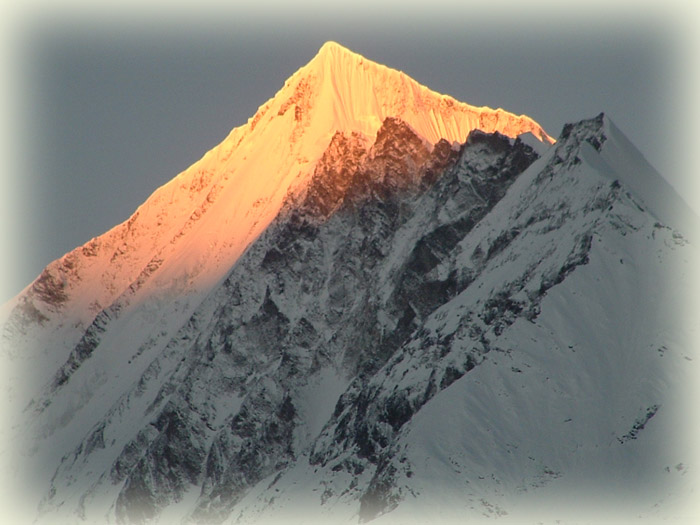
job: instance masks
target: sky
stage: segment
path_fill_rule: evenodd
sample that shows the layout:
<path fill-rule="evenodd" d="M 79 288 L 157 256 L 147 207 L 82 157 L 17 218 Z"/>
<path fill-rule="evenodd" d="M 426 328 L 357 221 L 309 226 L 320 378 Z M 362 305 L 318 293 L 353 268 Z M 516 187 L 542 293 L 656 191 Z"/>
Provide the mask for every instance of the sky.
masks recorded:
<path fill-rule="evenodd" d="M 382 5 L 361 1 L 330 8 L 327 2 L 299 2 L 292 7 L 264 0 L 232 6 L 202 0 L 195 11 L 185 5 L 154 2 L 145 6 L 127 1 L 101 8 L 74 2 L 33 3 L 4 21 L 4 63 L 5 167 L 2 177 L 2 251 L 13 255 L 5 258 L 0 293 L 0 304 L 30 283 L 51 261 L 128 218 L 153 191 L 198 160 L 235 127 L 241 125 L 284 84 L 285 79 L 311 59 L 326 40 L 333 40 L 370 59 L 401 70 L 430 88 L 476 106 L 501 107 L 514 113 L 530 115 L 556 138 L 564 124 L 606 113 L 699 214 L 700 196 L 692 176 L 693 128 L 698 106 L 690 103 L 697 70 L 691 37 L 694 12 L 684 9 L 685 3 L 672 0 L 662 5 L 640 2 L 590 2 L 566 9 L 552 2 L 500 2 L 496 8 L 459 2 L 388 2 Z"/>

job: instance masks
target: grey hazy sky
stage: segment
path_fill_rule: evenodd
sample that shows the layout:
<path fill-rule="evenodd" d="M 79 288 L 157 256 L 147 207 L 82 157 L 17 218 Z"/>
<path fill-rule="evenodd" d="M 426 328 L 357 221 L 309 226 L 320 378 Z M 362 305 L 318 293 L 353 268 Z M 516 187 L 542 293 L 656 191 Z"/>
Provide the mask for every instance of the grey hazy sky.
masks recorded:
<path fill-rule="evenodd" d="M 675 139 L 684 136 L 681 109 L 688 80 L 680 18 L 645 11 L 641 5 L 632 13 L 597 11 L 605 5 L 592 1 L 590 11 L 551 11 L 549 4 L 533 3 L 533 11 L 517 9 L 507 1 L 496 10 L 451 3 L 419 7 L 409 2 L 379 10 L 361 1 L 356 8 L 316 8 L 311 4 L 298 11 L 280 10 L 274 17 L 255 9 L 223 9 L 218 16 L 129 11 L 120 19 L 100 10 L 81 17 L 33 13 L 24 23 L 17 39 L 19 84 L 22 88 L 11 133 L 18 140 L 19 172 L 6 178 L 6 191 L 12 195 L 12 220 L 23 226 L 23 236 L 15 250 L 17 258 L 0 298 L 5 299 L 30 282 L 48 262 L 126 219 L 151 192 L 189 166 L 250 116 L 282 86 L 284 80 L 313 57 L 324 41 L 334 40 L 370 59 L 401 70 L 431 88 L 471 104 L 497 107 L 531 116 L 556 137 L 563 124 L 606 112 L 659 170 L 697 210 L 700 204 L 679 153 L 686 148 Z"/>

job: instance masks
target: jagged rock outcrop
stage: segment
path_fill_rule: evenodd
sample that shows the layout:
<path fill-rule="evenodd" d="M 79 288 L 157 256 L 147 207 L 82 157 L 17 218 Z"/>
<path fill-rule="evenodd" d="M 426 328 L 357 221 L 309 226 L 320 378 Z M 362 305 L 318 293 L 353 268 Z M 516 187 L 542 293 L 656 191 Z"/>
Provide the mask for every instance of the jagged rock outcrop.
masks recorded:
<path fill-rule="evenodd" d="M 566 126 L 558 142 L 541 156 L 514 135 L 524 130 L 548 138 L 530 119 L 461 104 L 427 90 L 404 75 L 366 60 L 331 42 L 246 124 L 191 168 L 155 193 L 128 222 L 53 264 L 19 299 L 5 327 L 6 340 L 34 344 L 21 358 L 40 365 L 17 427 L 30 436 L 23 459 L 33 490 L 41 492 L 39 521 L 193 522 L 324 521 L 430 522 L 510 513 L 523 498 L 559 482 L 579 493 L 593 486 L 626 488 L 646 501 L 635 513 L 648 513 L 679 487 L 670 467 L 688 462 L 687 447 L 664 448 L 670 431 L 685 415 L 681 401 L 692 367 L 689 321 L 670 306 L 689 293 L 686 281 L 697 266 L 697 254 L 651 189 L 664 185 L 605 115 Z M 644 192 L 637 189 L 636 173 L 644 175 Z"/>

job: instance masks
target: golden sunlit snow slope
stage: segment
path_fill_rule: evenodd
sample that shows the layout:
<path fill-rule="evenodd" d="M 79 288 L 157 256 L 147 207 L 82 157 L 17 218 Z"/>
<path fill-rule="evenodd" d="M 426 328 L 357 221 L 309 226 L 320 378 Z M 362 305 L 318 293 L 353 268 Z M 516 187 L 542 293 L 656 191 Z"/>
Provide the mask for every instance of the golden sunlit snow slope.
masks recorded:
<path fill-rule="evenodd" d="M 234 129 L 224 141 L 167 184 L 156 190 L 129 220 L 51 264 L 37 281 L 15 300 L 21 308 L 15 310 L 16 327 L 36 320 L 46 324 L 46 341 L 66 340 L 69 344 L 74 337 L 61 335 L 68 329 L 84 329 L 98 312 L 119 300 L 119 312 L 142 297 L 156 295 L 164 299 L 203 294 L 219 281 L 251 242 L 271 223 L 289 194 L 302 190 L 335 132 L 360 132 L 372 140 L 385 117 L 401 118 L 430 144 L 442 139 L 463 142 L 471 130 L 498 131 L 511 137 L 530 132 L 544 142 L 554 142 L 535 121 L 525 116 L 516 116 L 499 109 L 473 107 L 432 91 L 400 72 L 368 60 L 331 41 L 323 45 L 317 55 L 288 79 L 284 86 L 244 125 Z"/>

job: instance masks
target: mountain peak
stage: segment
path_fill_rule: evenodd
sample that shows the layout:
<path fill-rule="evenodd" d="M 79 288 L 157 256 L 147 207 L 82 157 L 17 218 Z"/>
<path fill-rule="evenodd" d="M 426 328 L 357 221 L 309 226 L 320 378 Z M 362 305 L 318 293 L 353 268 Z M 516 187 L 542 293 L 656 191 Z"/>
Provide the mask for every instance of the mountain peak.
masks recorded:
<path fill-rule="evenodd" d="M 542 158 L 521 141 L 506 139 L 528 132 L 546 141 L 548 136 L 533 120 L 497 109 L 473 107 L 434 92 L 400 72 L 366 59 L 329 41 L 253 117 L 195 164 L 158 190 L 127 221 L 55 262 L 17 300 L 8 323 L 0 322 L 0 362 L 9 424 L 0 427 L 9 446 L 0 448 L 25 492 L 22 506 L 40 512 L 26 522 L 123 522 L 322 521 L 388 520 L 402 522 L 479 518 L 485 510 L 508 515 L 555 496 L 579 495 L 584 487 L 614 484 L 628 494 L 642 494 L 647 508 L 625 498 L 635 516 L 659 516 L 658 503 L 680 486 L 671 481 L 694 449 L 662 446 L 688 415 L 681 409 L 692 374 L 687 355 L 695 321 L 675 307 L 695 300 L 689 282 L 697 265 L 694 247 L 654 220 L 678 209 L 653 170 L 603 115 L 569 126 Z M 482 449 L 495 436 L 507 446 Z M 298 515 L 298 501 L 312 514 Z"/>
<path fill-rule="evenodd" d="M 19 299 L 27 316 L 38 322 L 51 318 L 66 325 L 89 325 L 105 307 L 124 312 L 127 304 L 139 304 L 140 298 L 189 293 L 192 305 L 215 284 L 278 215 L 285 202 L 304 191 L 312 179 L 314 170 L 337 132 L 373 142 L 386 119 L 399 119 L 430 147 L 440 141 L 463 143 L 472 130 L 497 131 L 512 138 L 529 131 L 541 141 L 554 142 L 534 120 L 498 109 L 471 106 L 431 90 L 401 72 L 362 57 L 333 41 L 323 44 L 314 58 L 288 79 L 279 91 L 245 124 L 232 130 L 228 137 L 182 173 L 156 191 L 139 207 L 129 220 L 51 264 L 26 295 Z M 61 299 L 62 318 L 58 315 L 56 297 Z"/>
<path fill-rule="evenodd" d="M 313 70 L 319 73 L 327 68 L 333 76 L 339 80 L 352 72 L 352 70 L 362 65 L 365 60 L 362 56 L 334 41 L 326 41 L 319 49 L 319 50 L 312 60 L 307 64 L 306 68 Z"/>
<path fill-rule="evenodd" d="M 433 144 L 442 139 L 452 142 L 463 142 L 472 130 L 479 129 L 485 132 L 497 131 L 512 138 L 529 131 L 540 141 L 551 144 L 555 141 L 529 116 L 512 114 L 500 108 L 479 107 L 460 102 L 451 96 L 438 93 L 419 83 L 402 72 L 370 60 L 331 40 L 322 45 L 315 57 L 305 66 L 300 69 L 285 83 L 285 87 L 266 105 L 297 105 L 297 117 L 301 118 L 300 112 L 313 112 L 314 129 L 323 130 L 325 145 L 336 131 L 350 132 L 358 131 L 371 138 L 375 135 L 384 120 L 389 117 L 398 118 L 409 124 L 424 139 Z"/>
<path fill-rule="evenodd" d="M 341 54 L 351 55 L 358 55 L 335 41 L 326 41 L 320 48 L 317 54 L 318 57 L 328 58 L 329 57 L 337 56 Z"/>
<path fill-rule="evenodd" d="M 30 318 L 42 320 L 54 316 L 56 304 L 44 301 L 46 294 L 41 285 L 49 283 L 65 298 L 63 310 L 72 312 L 74 323 L 89 324 L 104 305 L 124 306 L 118 301 L 138 303 L 138 296 L 154 293 L 180 293 L 183 288 L 194 294 L 204 293 L 227 271 L 278 214 L 288 197 L 302 193 L 311 179 L 315 167 L 336 133 L 364 137 L 372 142 L 386 119 L 399 119 L 430 146 L 444 140 L 450 143 L 463 143 L 471 131 L 499 132 L 512 138 L 528 132 L 544 143 L 555 142 L 533 119 L 498 109 L 471 106 L 425 87 L 403 73 L 367 59 L 333 41 L 327 41 L 312 60 L 292 75 L 272 98 L 262 105 L 247 123 L 232 130 L 228 136 L 201 159 L 151 195 L 129 220 L 51 264 L 23 301 Z"/>

